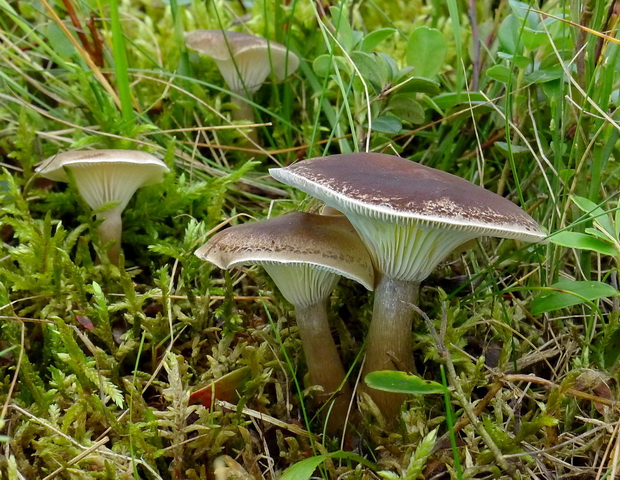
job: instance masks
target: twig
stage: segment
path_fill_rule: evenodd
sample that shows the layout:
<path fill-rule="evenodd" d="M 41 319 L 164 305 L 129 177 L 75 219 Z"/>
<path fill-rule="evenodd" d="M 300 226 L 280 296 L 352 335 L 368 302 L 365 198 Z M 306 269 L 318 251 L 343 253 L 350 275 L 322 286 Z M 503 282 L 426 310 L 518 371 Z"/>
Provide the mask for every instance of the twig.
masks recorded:
<path fill-rule="evenodd" d="M 241 413 L 276 426 L 298 435 L 306 437 L 311 436 L 317 438 L 315 435 L 293 424 L 288 423 L 266 414 L 243 406 Z M 220 407 L 233 411 L 238 411 L 237 405 L 222 400 L 216 399 L 215 404 Z"/>
<path fill-rule="evenodd" d="M 93 43 L 93 60 L 96 65 L 103 67 L 104 63 L 103 45 L 101 36 L 96 26 L 95 22 L 95 18 L 91 12 L 88 24 L 88 28 L 91 34 L 92 39 Z"/>
<path fill-rule="evenodd" d="M 477 417 L 482 413 L 504 385 L 501 381 L 498 381 L 492 384 L 484 398 L 475 405 L 473 412 Z M 452 429 L 452 433 L 456 434 L 466 426 L 470 424 L 469 416 L 463 415 L 457 422 Z M 445 442 L 449 438 L 450 432 L 445 432 L 437 441 L 433 449 L 433 452 L 440 448 Z"/>
<path fill-rule="evenodd" d="M 523 382 L 534 383 L 549 388 L 560 388 L 561 386 L 549 380 L 534 376 L 535 375 L 517 374 L 509 374 L 501 377 L 499 381 L 506 382 Z M 568 388 L 564 392 L 572 396 L 588 400 L 614 408 L 618 406 L 617 402 L 606 398 L 586 393 L 576 389 Z"/>
<path fill-rule="evenodd" d="M 109 441 L 109 438 L 106 436 L 99 441 L 94 444 L 86 450 L 76 456 L 64 465 L 60 467 L 53 472 L 47 476 L 42 479 L 44 480 L 50 480 L 57 477 L 57 475 L 65 470 L 72 465 L 78 462 L 85 457 Z"/>
<path fill-rule="evenodd" d="M 597 471 L 597 474 L 595 480 L 600 480 L 603 471 L 604 465 L 604 464 L 610 453 L 610 451 L 612 447 L 612 442 L 609 442 L 602 457 L 600 465 Z M 618 429 L 619 425 L 616 425 L 613 432 L 612 437 L 613 439 L 613 436 L 617 436 L 619 430 Z M 612 479 L 616 477 L 611 477 Z"/>

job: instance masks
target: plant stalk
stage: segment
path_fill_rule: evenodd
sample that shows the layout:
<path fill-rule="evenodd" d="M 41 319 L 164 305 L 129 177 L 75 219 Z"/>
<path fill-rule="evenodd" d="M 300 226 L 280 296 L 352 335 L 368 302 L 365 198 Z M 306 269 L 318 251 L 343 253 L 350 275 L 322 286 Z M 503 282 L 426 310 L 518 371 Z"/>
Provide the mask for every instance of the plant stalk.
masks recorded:
<path fill-rule="evenodd" d="M 419 283 L 398 280 L 384 276 L 380 280 L 374 294 L 373 315 L 369 331 L 365 362 L 363 372 L 363 378 L 370 372 L 384 370 L 403 370 L 409 372 L 413 371 L 412 340 L 412 326 L 415 313 L 408 304 L 416 304 L 418 300 L 419 288 Z M 402 403 L 407 395 L 381 391 L 369 388 L 362 383 L 361 390 L 368 394 L 379 408 L 388 423 L 392 423 L 396 421 Z"/>
<path fill-rule="evenodd" d="M 251 123 L 255 123 L 255 120 L 253 106 L 245 99 L 235 96 L 231 96 L 231 103 L 237 107 L 233 109 L 231 114 L 232 120 L 237 121 L 246 121 Z M 253 143 L 258 143 L 258 136 L 256 128 L 251 128 L 249 132 L 248 131 L 248 136 Z"/>
<path fill-rule="evenodd" d="M 104 212 L 97 213 L 97 219 L 103 219 L 102 223 L 99 225 L 98 230 L 101 245 L 105 245 L 111 242 L 114 242 L 111 247 L 106 251 L 110 262 L 118 267 L 121 245 L 122 220 L 121 216 L 122 210 L 115 208 Z"/>
<path fill-rule="evenodd" d="M 317 402 L 322 405 L 333 401 L 333 406 L 324 405 L 324 412 L 329 414 L 327 421 L 327 432 L 333 434 L 341 431 L 346 422 L 347 413 L 352 394 L 351 389 L 346 379 L 345 371 L 336 347 L 327 318 L 327 300 L 305 307 L 296 307 L 296 315 L 298 328 L 308 368 L 311 384 L 322 387 L 323 392 L 317 395 Z"/>

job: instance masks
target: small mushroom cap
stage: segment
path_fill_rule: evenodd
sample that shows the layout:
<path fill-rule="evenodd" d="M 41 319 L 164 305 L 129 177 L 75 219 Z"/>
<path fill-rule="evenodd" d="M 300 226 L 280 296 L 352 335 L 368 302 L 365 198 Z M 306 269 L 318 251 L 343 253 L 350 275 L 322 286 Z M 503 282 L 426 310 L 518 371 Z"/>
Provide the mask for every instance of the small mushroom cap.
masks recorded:
<path fill-rule="evenodd" d="M 118 203 L 117 209 L 123 210 L 137 189 L 143 186 L 159 183 L 163 180 L 163 174 L 169 170 L 165 163 L 148 153 L 139 151 L 118 149 L 112 150 L 72 151 L 60 153 L 51 157 L 43 162 L 36 168 L 36 172 L 54 181 L 68 182 L 66 168 L 71 170 L 80 193 L 91 208 L 97 209 L 108 203 L 114 202 Z"/>
<path fill-rule="evenodd" d="M 299 57 L 281 44 L 248 34 L 218 30 L 197 30 L 185 34 L 186 43 L 188 47 L 213 58 L 216 62 L 221 73 L 230 89 L 234 92 L 239 93 L 247 92 L 254 93 L 261 86 L 272 71 L 279 82 L 283 80 L 297 69 L 299 65 Z"/>
<path fill-rule="evenodd" d="M 203 246 L 194 253 L 199 257 L 225 269 L 240 265 L 249 264 L 293 266 L 303 264 L 357 281 L 371 291 L 374 287 L 374 271 L 369 253 L 353 227 L 345 217 L 324 216 L 300 212 L 296 212 L 260 222 L 230 227 L 215 235 Z"/>
<path fill-rule="evenodd" d="M 345 213 L 349 212 L 394 223 L 422 223 L 428 228 L 435 226 L 457 230 L 469 231 L 477 236 L 493 236 L 535 242 L 545 239 L 546 235 L 529 215 L 507 199 L 454 175 L 395 156 L 375 153 L 356 153 L 314 158 L 299 162 L 288 167 L 270 169 L 270 174 L 282 182 L 295 187 L 321 200 L 330 206 Z"/>

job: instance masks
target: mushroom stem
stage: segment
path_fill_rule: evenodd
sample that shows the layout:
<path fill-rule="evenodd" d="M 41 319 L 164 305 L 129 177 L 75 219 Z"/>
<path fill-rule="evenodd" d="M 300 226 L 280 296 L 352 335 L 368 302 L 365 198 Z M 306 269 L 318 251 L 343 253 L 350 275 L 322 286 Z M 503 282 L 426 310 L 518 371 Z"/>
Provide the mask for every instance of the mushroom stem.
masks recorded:
<path fill-rule="evenodd" d="M 345 372 L 330 329 L 327 317 L 327 299 L 318 303 L 306 307 L 296 306 L 296 312 L 297 324 L 312 385 L 317 385 L 323 388 L 323 392 L 317 395 L 317 400 L 321 405 L 327 402 L 332 397 L 333 406 L 325 405 L 325 415 L 329 415 L 327 419 L 327 433 L 334 434 L 341 430 L 345 424 L 352 393 L 349 385 L 346 380 Z"/>
<path fill-rule="evenodd" d="M 412 325 L 415 311 L 407 304 L 417 302 L 419 291 L 419 282 L 397 280 L 383 275 L 375 289 L 372 320 L 368 334 L 368 341 L 363 372 L 363 377 L 370 372 L 381 370 L 398 370 L 413 371 L 412 343 Z M 363 386 L 362 390 L 369 394 L 381 411 L 388 422 L 394 422 L 397 418 L 400 407 L 406 396 L 402 394 L 389 393 Z"/>
<path fill-rule="evenodd" d="M 111 242 L 114 242 L 112 246 L 107 250 L 108 257 L 111 263 L 118 266 L 120 253 L 121 243 L 122 221 L 121 216 L 122 210 L 118 208 L 113 208 L 113 209 L 98 213 L 97 218 L 103 220 L 98 227 L 98 232 L 101 244 L 101 245 L 105 245 Z"/>
<path fill-rule="evenodd" d="M 233 109 L 231 114 L 232 120 L 237 121 L 246 121 L 251 123 L 255 123 L 254 111 L 253 107 L 246 99 L 239 97 L 235 96 L 231 96 L 231 103 L 237 107 Z M 248 133 L 249 138 L 256 143 L 258 142 L 258 136 L 256 128 L 252 128 Z"/>

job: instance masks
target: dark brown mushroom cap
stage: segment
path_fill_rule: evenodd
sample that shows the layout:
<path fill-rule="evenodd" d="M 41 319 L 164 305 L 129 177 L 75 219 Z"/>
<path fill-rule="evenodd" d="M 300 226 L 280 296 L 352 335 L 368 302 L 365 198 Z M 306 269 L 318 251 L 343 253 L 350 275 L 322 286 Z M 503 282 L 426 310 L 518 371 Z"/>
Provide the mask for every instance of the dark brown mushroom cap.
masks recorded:
<path fill-rule="evenodd" d="M 444 229 L 469 231 L 480 236 L 486 235 L 534 242 L 542 240 L 546 235 L 532 218 L 515 204 L 500 196 L 461 178 L 396 156 L 374 153 L 356 153 L 314 158 L 302 161 L 285 168 L 275 168 L 270 170 L 271 175 L 282 182 L 296 187 L 341 211 L 394 223 L 423 223 L 428 229 L 435 225 Z"/>
<path fill-rule="evenodd" d="M 231 90 L 241 94 L 246 88 L 251 94 L 260 87 L 271 71 L 280 82 L 299 67 L 299 58 L 282 44 L 249 34 L 216 30 L 196 30 L 185 34 L 185 40 L 188 47 L 213 58 L 216 62 L 226 82 Z"/>
<path fill-rule="evenodd" d="M 273 264 L 292 265 L 307 264 L 355 280 L 371 291 L 374 286 L 374 275 L 372 263 L 369 253 L 353 227 L 345 217 L 326 216 L 297 212 L 259 222 L 230 227 L 213 236 L 207 243 L 195 252 L 197 256 L 224 269 L 246 264 Z"/>

